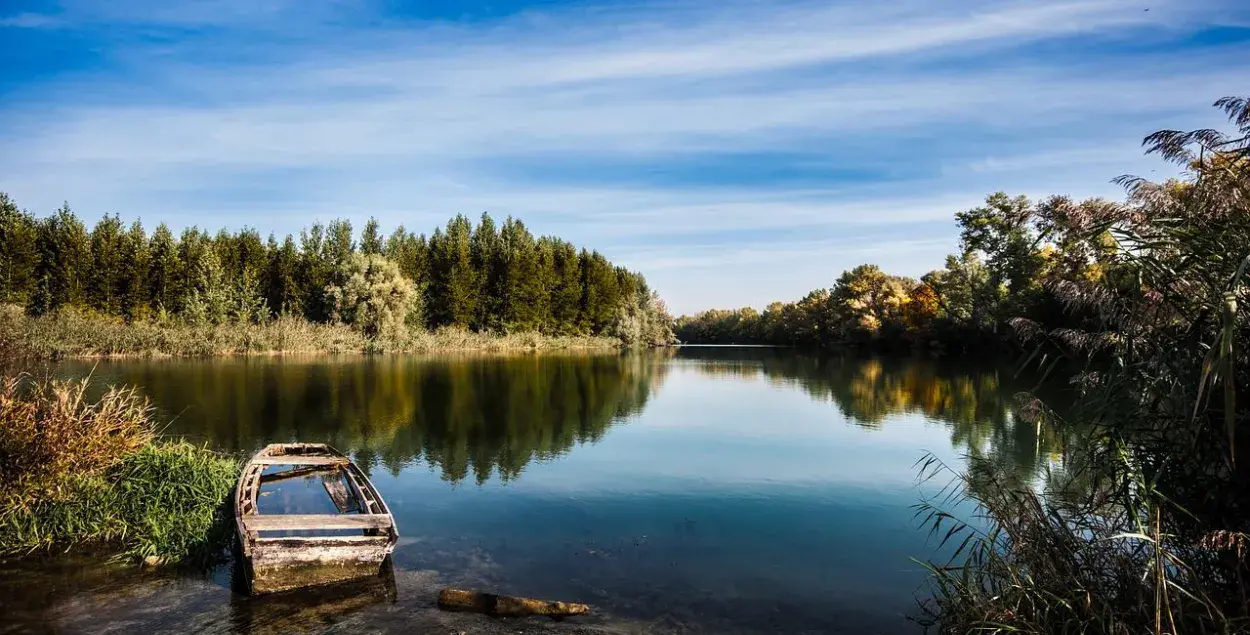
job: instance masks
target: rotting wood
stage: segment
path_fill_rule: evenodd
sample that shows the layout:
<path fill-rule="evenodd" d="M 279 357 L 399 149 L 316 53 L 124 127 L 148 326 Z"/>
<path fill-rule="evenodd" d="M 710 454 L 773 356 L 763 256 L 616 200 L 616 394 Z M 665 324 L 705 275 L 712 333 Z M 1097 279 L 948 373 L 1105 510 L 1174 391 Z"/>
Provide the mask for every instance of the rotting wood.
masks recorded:
<path fill-rule="evenodd" d="M 389 516 L 377 514 L 260 514 L 246 517 L 245 521 L 249 529 L 256 531 L 295 530 L 365 529 L 385 529 L 390 527 L 392 522 Z"/>
<path fill-rule="evenodd" d="M 287 455 L 271 456 L 254 458 L 253 462 L 258 465 L 344 465 L 350 463 L 350 459 L 345 457 L 325 456 L 311 456 L 297 455 Z"/>
<path fill-rule="evenodd" d="M 254 541 L 256 545 L 286 547 L 322 547 L 351 546 L 385 546 L 388 541 L 387 536 L 359 536 L 328 536 L 306 537 L 261 537 Z"/>
<path fill-rule="evenodd" d="M 260 478 L 260 483 L 265 484 L 317 475 L 335 471 L 341 467 L 337 464 L 328 464 L 298 468 L 269 474 L 262 474 Z"/>
<path fill-rule="evenodd" d="M 353 501 L 353 497 L 350 495 L 339 474 L 335 474 L 333 478 L 323 478 L 322 483 L 327 493 L 335 505 L 340 514 L 346 514 L 354 510 Z"/>
<path fill-rule="evenodd" d="M 389 557 L 398 541 L 398 532 L 392 515 L 368 477 L 347 457 L 327 444 L 271 444 L 254 455 L 242 472 L 235 490 L 235 519 L 250 590 L 258 594 L 344 581 L 377 574 Z M 326 472 L 337 472 L 333 480 L 323 479 L 328 493 L 340 511 L 355 504 L 364 514 L 258 514 L 257 502 L 263 482 L 315 475 Z M 308 534 L 322 530 L 357 530 L 359 534 L 351 536 L 321 536 Z M 262 475 L 267 465 L 289 465 L 297 467 L 270 475 Z M 291 535 L 261 537 L 259 532 L 286 532 Z"/>
<path fill-rule="evenodd" d="M 441 590 L 438 599 L 438 607 L 445 610 L 479 612 L 487 615 L 515 617 L 519 616 L 536 615 L 558 617 L 590 614 L 591 607 L 585 604 L 543 600 L 492 594 L 452 588 L 448 587 Z"/>

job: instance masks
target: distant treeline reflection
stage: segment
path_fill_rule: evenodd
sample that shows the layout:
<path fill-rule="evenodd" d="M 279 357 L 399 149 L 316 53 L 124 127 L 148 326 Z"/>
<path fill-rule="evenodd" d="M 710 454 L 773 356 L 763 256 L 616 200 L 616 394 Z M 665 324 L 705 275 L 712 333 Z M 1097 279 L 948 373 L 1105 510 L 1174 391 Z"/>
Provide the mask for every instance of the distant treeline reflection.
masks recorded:
<path fill-rule="evenodd" d="M 1058 432 L 1015 416 L 1020 392 L 1030 388 L 1048 394 L 1047 387 L 1038 388 L 1029 377 L 1019 377 L 1013 368 L 980 363 L 967 365 L 902 357 L 882 357 L 842 356 L 798 353 L 790 349 L 756 349 L 748 358 L 733 349 L 702 348 L 682 351 L 683 363 L 693 365 L 706 374 L 765 378 L 774 384 L 796 386 L 816 400 L 832 402 L 847 420 L 867 429 L 880 429 L 888 419 L 906 414 L 917 414 L 949 426 L 952 446 L 971 456 L 989 460 L 1002 473 L 1023 484 L 1039 474 L 1045 465 L 1060 466 L 1068 431 Z M 1061 403 L 1064 396 L 1056 394 L 1052 402 Z"/>
<path fill-rule="evenodd" d="M 328 442 L 350 453 L 367 470 L 383 469 L 394 473 L 422 459 L 454 483 L 471 477 L 480 484 L 495 474 L 504 481 L 518 477 L 530 462 L 558 457 L 578 444 L 598 442 L 611 426 L 641 412 L 673 366 L 712 376 L 763 377 L 776 384 L 796 386 L 816 400 L 831 402 L 846 420 L 868 429 L 881 429 L 890 418 L 913 413 L 949 427 L 953 446 L 979 457 L 988 458 L 1025 481 L 1059 453 L 1061 439 L 1011 415 L 1016 392 L 1031 387 L 1008 371 L 984 365 L 965 367 L 922 360 L 808 355 L 785 349 L 688 349 L 614 354 L 568 354 L 525 356 L 376 357 L 215 360 L 188 362 L 133 362 L 104 365 L 94 371 L 110 382 L 138 385 L 172 422 L 167 432 L 223 450 L 247 453 L 269 442 L 292 440 Z"/>

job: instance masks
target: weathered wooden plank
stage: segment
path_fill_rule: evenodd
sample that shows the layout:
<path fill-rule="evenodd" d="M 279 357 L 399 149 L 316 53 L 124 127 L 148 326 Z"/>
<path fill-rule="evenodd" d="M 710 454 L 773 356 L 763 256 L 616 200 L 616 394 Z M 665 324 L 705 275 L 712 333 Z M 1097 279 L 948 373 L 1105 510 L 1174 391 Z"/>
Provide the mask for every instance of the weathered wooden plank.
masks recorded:
<path fill-rule="evenodd" d="M 295 455 L 281 455 L 277 456 L 254 457 L 251 462 L 258 465 L 344 465 L 350 463 L 350 458 L 339 456 L 321 456 L 311 455 L 307 456 Z"/>
<path fill-rule="evenodd" d="M 309 547 L 367 546 L 372 547 L 385 547 L 390 541 L 389 536 L 371 536 L 355 535 L 353 536 L 325 536 L 303 537 L 294 536 L 276 537 L 261 537 L 255 541 L 257 545 L 284 547 L 299 549 Z"/>
<path fill-rule="evenodd" d="M 359 468 L 353 465 L 344 470 L 350 488 L 354 497 L 359 503 L 363 512 L 368 513 L 378 513 L 382 510 L 377 509 L 371 502 L 371 497 L 369 492 L 363 487 L 361 482 L 357 478 L 354 472 Z"/>
<path fill-rule="evenodd" d="M 336 478 L 332 479 L 323 479 L 323 485 L 327 493 L 335 505 L 340 514 L 346 514 L 354 509 L 353 500 L 341 478 Z"/>
<path fill-rule="evenodd" d="M 289 530 L 354 529 L 388 529 L 392 523 L 389 515 L 373 514 L 346 514 L 342 515 L 328 514 L 309 515 L 305 514 L 260 514 L 245 516 L 242 519 L 248 530 L 255 531 Z"/>
<path fill-rule="evenodd" d="M 260 483 L 265 484 L 331 472 L 340 468 L 342 466 L 335 464 L 329 464 L 325 465 L 316 465 L 288 470 L 270 474 L 262 474 L 260 477 Z"/>
<path fill-rule="evenodd" d="M 534 615 L 557 616 L 582 615 L 588 614 L 591 609 L 586 604 L 539 600 L 527 598 L 507 596 L 456 589 L 448 587 L 441 590 L 438 599 L 438 607 L 445 610 L 470 611 L 499 616 L 519 616 Z"/>

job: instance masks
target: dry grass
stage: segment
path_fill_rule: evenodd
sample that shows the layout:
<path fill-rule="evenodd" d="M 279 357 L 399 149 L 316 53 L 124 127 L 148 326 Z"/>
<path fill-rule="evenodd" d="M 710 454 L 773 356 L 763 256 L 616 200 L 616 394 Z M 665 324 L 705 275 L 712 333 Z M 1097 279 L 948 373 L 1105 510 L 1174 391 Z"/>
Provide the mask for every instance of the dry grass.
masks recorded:
<path fill-rule="evenodd" d="M 87 381 L 33 380 L 26 376 L 0 378 L 0 492 L 23 497 L 57 497 L 71 476 L 97 476 L 151 442 L 155 434 L 149 421 L 150 405 L 129 388 L 112 388 L 96 402 L 86 400 Z"/>
<path fill-rule="evenodd" d="M 533 332 L 496 335 L 452 328 L 412 332 L 400 338 L 369 338 L 346 325 L 313 323 L 297 317 L 281 317 L 263 324 L 193 325 L 144 321 L 131 322 L 69 309 L 48 316 L 30 317 L 17 306 L 0 305 L 0 359 L 57 359 L 73 357 L 199 357 L 243 355 L 335 353 L 378 353 L 582 349 L 618 349 L 622 343 L 616 338 L 580 336 L 548 336 Z"/>

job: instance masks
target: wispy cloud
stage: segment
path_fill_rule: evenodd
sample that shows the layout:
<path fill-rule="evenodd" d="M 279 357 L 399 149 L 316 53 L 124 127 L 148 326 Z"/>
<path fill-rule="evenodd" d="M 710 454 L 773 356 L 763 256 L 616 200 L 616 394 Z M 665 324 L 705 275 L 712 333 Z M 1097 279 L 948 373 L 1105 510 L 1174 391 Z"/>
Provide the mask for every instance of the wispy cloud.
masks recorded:
<path fill-rule="evenodd" d="M 11 28 L 45 28 L 57 26 L 62 23 L 56 16 L 36 13 L 20 13 L 15 15 L 4 17 L 0 17 L 0 29 L 8 27 Z"/>
<path fill-rule="evenodd" d="M 102 47 L 105 61 L 81 72 L 30 78 L 0 109 L 0 187 L 34 210 L 46 212 L 66 198 L 88 217 L 111 210 L 177 225 L 243 225 L 290 232 L 315 217 L 339 215 L 425 229 L 454 212 L 516 214 L 536 229 L 604 249 L 614 259 L 644 270 L 676 309 L 763 303 L 830 283 L 841 269 L 874 257 L 919 274 L 953 246 L 954 230 L 940 223 L 997 188 L 1033 194 L 1115 195 L 1109 178 L 1158 168 L 1135 148 L 1140 137 L 1156 128 L 1207 125 L 1214 119 L 1208 102 L 1250 84 L 1250 34 L 1235 32 L 1249 11 L 1233 0 L 1166 1 L 1090 0 L 1042 3 L 938 0 L 883 3 L 786 1 L 602 6 L 555 5 L 463 20 L 387 13 L 371 3 L 215 2 L 144 10 L 148 3 L 75 1 L 63 4 L 48 46 L 67 36 Z M 739 284 L 721 282 L 722 270 L 750 262 L 754 271 Z M 764 271 L 786 279 L 786 285 L 762 279 Z M 1202 36 L 1217 26 L 1224 29 L 1219 39 Z"/>

